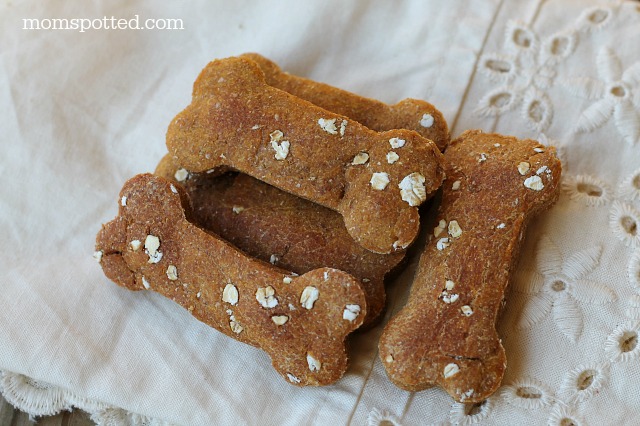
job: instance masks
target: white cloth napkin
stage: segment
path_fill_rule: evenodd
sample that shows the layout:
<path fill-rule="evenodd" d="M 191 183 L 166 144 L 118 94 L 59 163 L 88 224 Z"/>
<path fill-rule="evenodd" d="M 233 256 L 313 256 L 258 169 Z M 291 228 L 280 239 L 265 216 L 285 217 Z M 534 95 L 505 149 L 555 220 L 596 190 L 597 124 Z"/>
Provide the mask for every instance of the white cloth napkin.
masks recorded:
<path fill-rule="evenodd" d="M 0 391 L 13 403 L 36 416 L 75 406 L 92 412 L 97 422 L 119 424 L 252 424 L 269 425 L 381 424 L 385 420 L 396 425 L 451 424 L 563 424 L 633 424 L 639 401 L 640 362 L 640 146 L 640 2 L 558 0 L 554 1 L 311 1 L 162 3 L 142 0 L 130 2 L 11 2 L 0 2 L 0 170 L 5 179 L 0 187 L 0 270 L 3 274 L 0 299 Z M 260 52 L 291 72 L 391 103 L 410 97 L 426 99 L 444 112 L 454 136 L 471 127 L 531 138 L 559 146 L 564 162 L 563 191 L 557 205 L 531 225 L 499 328 L 510 363 L 501 389 L 481 406 L 459 405 L 438 388 L 416 393 L 401 391 L 390 383 L 377 356 L 377 342 L 382 326 L 353 337 L 350 348 L 352 360 L 348 374 L 332 387 L 297 389 L 281 379 L 263 352 L 230 339 L 193 319 L 184 309 L 152 292 L 128 292 L 107 280 L 91 256 L 99 226 L 116 216 L 118 190 L 131 175 L 152 170 L 166 150 L 163 138 L 170 119 L 190 102 L 191 84 L 207 61 L 251 51 Z M 183 30 L 90 29 L 86 31 L 23 29 L 25 19 L 84 18 L 111 18 L 120 19 L 181 19 Z M 389 316 L 403 305 L 416 261 L 389 287 Z"/>

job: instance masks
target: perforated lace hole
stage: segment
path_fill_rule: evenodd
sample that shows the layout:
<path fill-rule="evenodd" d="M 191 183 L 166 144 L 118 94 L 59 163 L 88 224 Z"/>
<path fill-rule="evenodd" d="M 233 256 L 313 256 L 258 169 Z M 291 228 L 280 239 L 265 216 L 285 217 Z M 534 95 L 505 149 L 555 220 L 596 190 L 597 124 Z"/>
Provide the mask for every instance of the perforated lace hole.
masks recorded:
<path fill-rule="evenodd" d="M 620 350 L 623 352 L 630 352 L 634 350 L 637 346 L 638 342 L 638 336 L 637 332 L 633 331 L 625 331 L 622 335 L 619 342 L 620 344 Z"/>
<path fill-rule="evenodd" d="M 497 108 L 502 108 L 509 104 L 511 101 L 512 96 L 508 93 L 498 93 L 491 97 L 490 101 L 490 105 Z"/>
<path fill-rule="evenodd" d="M 624 98 L 627 93 L 626 89 L 622 86 L 618 85 L 611 87 L 610 92 L 613 96 L 622 98 L 623 96 Z"/>
<path fill-rule="evenodd" d="M 588 17 L 588 19 L 591 23 L 596 24 L 600 24 L 605 21 L 608 17 L 609 16 L 609 12 L 605 10 L 599 9 L 591 13 Z"/>
<path fill-rule="evenodd" d="M 610 225 L 616 237 L 622 241 L 626 245 L 632 247 L 640 247 L 640 230 L 638 229 L 640 226 L 640 210 L 636 210 L 635 206 L 623 202 L 615 201 L 610 214 Z"/>
<path fill-rule="evenodd" d="M 499 73 L 503 73 L 505 74 L 510 72 L 511 70 L 511 64 L 505 61 L 492 59 L 490 59 L 485 62 L 485 66 L 490 69 Z"/>
<path fill-rule="evenodd" d="M 582 372 L 578 378 L 577 381 L 577 388 L 582 391 L 585 390 L 590 387 L 593 383 L 595 378 L 596 372 L 592 370 L 587 370 L 583 372 Z"/>
<path fill-rule="evenodd" d="M 629 216 L 624 216 L 620 218 L 620 223 L 623 229 L 629 234 L 633 236 L 636 236 L 638 232 L 638 225 L 635 219 Z"/>
<path fill-rule="evenodd" d="M 578 425 L 573 419 L 567 418 L 566 417 L 562 419 L 561 420 L 559 424 L 561 425 L 559 426 L 578 426 Z"/>
<path fill-rule="evenodd" d="M 532 387 L 519 387 L 516 391 L 516 395 L 522 398 L 531 399 L 538 399 L 542 397 L 542 396 L 541 392 L 537 389 Z"/>
<path fill-rule="evenodd" d="M 634 286 L 640 289 L 640 252 L 639 250 L 635 256 L 632 259 L 631 263 L 630 263 L 628 272 Z M 636 295 L 631 297 L 633 297 L 640 301 L 640 295 Z M 637 307 L 640 307 L 640 302 Z"/>
<path fill-rule="evenodd" d="M 557 280 L 553 282 L 551 286 L 552 290 L 556 291 L 557 292 L 561 292 L 565 290 L 566 289 L 566 285 L 563 281 L 559 280 Z"/>
<path fill-rule="evenodd" d="M 465 409 L 464 411 L 467 416 L 472 416 L 477 415 L 481 413 L 486 403 L 486 400 L 478 403 L 469 404 L 465 404 Z"/>
<path fill-rule="evenodd" d="M 633 187 L 637 190 L 640 190 L 640 174 L 639 174 L 635 176 L 634 177 L 631 182 Z"/>
<path fill-rule="evenodd" d="M 582 182 L 578 183 L 576 188 L 578 192 L 585 194 L 592 197 L 598 197 L 602 196 L 603 192 L 602 188 L 596 185 L 588 183 L 587 183 Z"/>
<path fill-rule="evenodd" d="M 381 411 L 375 408 L 369 413 L 368 420 L 368 424 L 378 426 L 399 426 L 399 422 L 393 415 L 389 414 L 386 410 Z"/>
<path fill-rule="evenodd" d="M 532 45 L 532 41 L 530 37 L 528 33 L 521 29 L 517 29 L 513 34 L 513 39 L 514 43 L 521 47 L 528 48 Z"/>
<path fill-rule="evenodd" d="M 537 123 L 539 123 L 543 118 L 545 113 L 545 109 L 541 102 L 534 100 L 530 105 L 529 104 L 528 113 L 531 119 Z"/>
<path fill-rule="evenodd" d="M 552 54 L 557 56 L 561 55 L 565 53 L 569 47 L 570 43 L 568 38 L 564 37 L 559 37 L 552 40 L 550 49 Z"/>

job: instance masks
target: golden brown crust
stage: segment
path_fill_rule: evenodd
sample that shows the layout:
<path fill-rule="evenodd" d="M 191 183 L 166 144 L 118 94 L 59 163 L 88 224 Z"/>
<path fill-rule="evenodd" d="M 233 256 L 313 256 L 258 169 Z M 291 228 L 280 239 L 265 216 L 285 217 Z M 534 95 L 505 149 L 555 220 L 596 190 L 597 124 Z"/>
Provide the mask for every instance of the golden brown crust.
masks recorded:
<path fill-rule="evenodd" d="M 414 241 L 419 229 L 418 206 L 433 194 L 444 178 L 441 152 L 434 143 L 409 130 L 399 130 L 377 133 L 346 117 L 323 109 L 290 94 L 266 84 L 264 74 L 253 61 L 239 57 L 213 61 L 207 65 L 195 82 L 192 103 L 171 122 L 167 134 L 167 148 L 180 164 L 191 172 L 201 172 L 221 166 L 227 166 L 250 175 L 281 189 L 339 212 L 343 218 L 349 233 L 361 246 L 378 253 L 388 253 L 406 248 Z M 390 161 L 387 156 L 391 151 L 399 157 Z M 366 159 L 359 164 L 355 157 L 361 158 L 366 152 Z"/>
<path fill-rule="evenodd" d="M 218 235 L 249 255 L 299 274 L 323 267 L 330 267 L 347 272 L 360 280 L 367 299 L 367 313 L 362 327 L 368 327 L 376 321 L 384 310 L 385 298 L 384 277 L 402 261 L 406 252 L 401 251 L 385 255 L 373 253 L 356 244 L 347 233 L 340 215 L 329 209 L 294 196 L 243 174 L 229 174 L 222 176 L 204 173 L 192 175 L 180 183 L 175 179 L 176 173 L 180 168 L 172 159 L 170 155 L 166 155 L 157 166 L 155 174 L 182 186 L 188 195 L 193 207 L 193 223 Z"/>
<path fill-rule="evenodd" d="M 287 92 L 327 110 L 346 116 L 375 131 L 383 131 L 395 129 L 407 129 L 415 131 L 425 138 L 433 141 L 441 151 L 445 149 L 450 139 L 447 123 L 441 112 L 428 102 L 415 99 L 406 99 L 394 105 L 388 105 L 376 100 L 363 97 L 329 85 L 293 75 L 282 71 L 279 66 L 272 61 L 256 53 L 246 53 L 239 57 L 252 60 L 260 67 L 265 74 L 267 84 Z"/>
<path fill-rule="evenodd" d="M 561 166 L 553 148 L 545 147 L 535 141 L 469 131 L 451 143 L 445 154 L 447 179 L 443 185 L 443 195 L 437 218 L 438 223 L 433 236 L 422 255 L 408 303 L 386 326 L 379 344 L 380 356 L 393 383 L 404 389 L 415 391 L 439 384 L 456 400 L 462 402 L 479 402 L 491 395 L 499 387 L 506 365 L 505 353 L 495 328 L 495 324 L 516 259 L 527 221 L 552 205 L 558 198 Z"/>
<path fill-rule="evenodd" d="M 146 174 L 136 176 L 128 181 L 121 191 L 118 217 L 104 226 L 97 236 L 96 248 L 101 254 L 101 265 L 106 275 L 118 284 L 133 290 L 153 290 L 179 303 L 201 321 L 238 340 L 259 347 L 270 355 L 274 368 L 289 382 L 298 385 L 325 385 L 335 382 L 343 375 L 347 367 L 346 336 L 360 326 L 366 313 L 366 299 L 358 281 L 346 273 L 332 268 L 316 269 L 300 276 L 248 256 L 216 236 L 197 227 L 186 219 L 187 197 L 181 188 L 160 177 Z"/>

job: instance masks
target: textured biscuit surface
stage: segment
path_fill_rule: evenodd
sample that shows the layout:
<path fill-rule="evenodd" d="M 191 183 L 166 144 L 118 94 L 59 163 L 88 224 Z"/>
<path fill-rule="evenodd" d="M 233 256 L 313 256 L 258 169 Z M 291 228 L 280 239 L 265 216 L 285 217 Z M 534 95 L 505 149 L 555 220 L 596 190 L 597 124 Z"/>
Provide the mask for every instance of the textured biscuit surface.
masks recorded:
<path fill-rule="evenodd" d="M 416 391 L 437 384 L 441 386 L 455 399 L 462 402 L 479 402 L 491 395 L 499 387 L 506 365 L 506 357 L 495 326 L 528 220 L 551 206 L 558 197 L 561 167 L 554 150 L 531 140 L 524 140 L 476 131 L 468 131 L 452 142 L 445 153 L 447 178 L 443 186 L 443 195 L 433 236 L 423 253 L 407 304 L 387 325 L 379 342 L 380 356 L 390 378 L 400 388 Z"/>
<path fill-rule="evenodd" d="M 229 58 L 210 62 L 201 73 L 194 84 L 192 103 L 171 122 L 167 134 L 167 146 L 171 155 L 189 172 L 201 172 L 221 166 L 228 166 L 291 193 L 335 210 L 342 215 L 348 232 L 361 246 L 378 253 L 386 253 L 406 248 L 414 241 L 419 229 L 418 206 L 432 195 L 444 179 L 442 155 L 434 143 L 409 130 L 395 130 L 378 133 L 344 116 L 326 110 L 267 84 L 263 73 L 253 61 L 240 58 Z"/>
<path fill-rule="evenodd" d="M 222 176 L 204 173 L 191 175 L 180 182 L 175 179 L 180 176 L 180 167 L 173 162 L 170 155 L 166 155 L 159 164 L 154 173 L 183 186 L 193 206 L 193 222 L 204 229 L 211 231 L 230 242 L 249 255 L 299 274 L 323 267 L 331 267 L 347 272 L 360 280 L 367 299 L 367 312 L 363 326 L 370 326 L 383 311 L 385 304 L 384 277 L 403 260 L 406 252 L 400 251 L 389 254 L 377 254 L 369 251 L 356 244 L 348 234 L 340 215 L 332 210 L 292 195 L 246 175 L 233 173 Z"/>
<path fill-rule="evenodd" d="M 259 65 L 265 75 L 266 81 L 269 85 L 285 91 L 325 109 L 350 118 L 375 131 L 383 131 L 395 129 L 405 129 L 414 130 L 422 136 L 433 141 L 442 152 L 448 143 L 450 138 L 447 124 L 441 112 L 431 104 L 422 100 L 412 99 L 406 99 L 394 105 L 388 105 L 379 101 L 361 96 L 329 85 L 300 77 L 282 71 L 279 66 L 272 61 L 256 53 L 248 53 L 240 56 L 249 59 Z"/>
<path fill-rule="evenodd" d="M 287 381 L 296 385 L 325 385 L 334 382 L 343 375 L 347 367 L 346 336 L 360 326 L 366 314 L 366 299 L 358 281 L 348 274 L 332 268 L 316 269 L 300 276 L 248 256 L 211 233 L 204 231 L 187 220 L 188 198 L 181 188 L 160 177 L 146 174 L 135 176 L 125 184 L 120 194 L 120 204 L 118 217 L 104 226 L 97 236 L 96 249 L 100 254 L 101 265 L 106 275 L 116 283 L 132 290 L 152 290 L 172 299 L 187 309 L 199 320 L 238 340 L 261 348 L 270 356 L 274 367 Z"/>

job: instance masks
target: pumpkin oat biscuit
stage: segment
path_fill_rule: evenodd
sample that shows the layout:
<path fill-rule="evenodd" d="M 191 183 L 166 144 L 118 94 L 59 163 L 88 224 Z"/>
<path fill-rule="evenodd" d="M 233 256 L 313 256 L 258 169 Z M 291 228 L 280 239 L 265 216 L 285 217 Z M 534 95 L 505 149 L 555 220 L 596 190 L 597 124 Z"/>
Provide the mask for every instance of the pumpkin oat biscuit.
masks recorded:
<path fill-rule="evenodd" d="M 263 72 L 253 61 L 242 58 L 227 58 L 209 63 L 201 73 L 194 84 L 192 103 L 171 122 L 167 134 L 167 146 L 170 154 L 188 172 L 203 172 L 223 166 L 245 173 L 288 192 L 335 210 L 342 215 L 348 232 L 360 245 L 376 253 L 386 253 L 406 249 L 415 239 L 419 230 L 418 206 L 432 196 L 444 179 L 442 155 L 436 145 L 413 131 L 400 129 L 378 133 L 345 116 L 329 111 L 267 84 Z"/>
<path fill-rule="evenodd" d="M 250 257 L 223 240 L 188 221 L 191 216 L 187 194 L 179 187 L 162 178 L 148 174 L 134 176 L 125 184 L 120 194 L 118 216 L 102 228 L 96 239 L 96 254 L 106 276 L 119 285 L 134 290 L 153 290 L 177 302 L 202 322 L 237 340 L 261 348 L 270 356 L 274 367 L 288 382 L 298 386 L 330 384 L 341 378 L 347 367 L 346 336 L 361 325 L 367 312 L 366 298 L 358 280 L 346 273 L 332 268 L 319 268 L 299 276 L 293 273 Z"/>
<path fill-rule="evenodd" d="M 437 384 L 443 387 L 457 402 L 479 402 L 490 396 L 500 385 L 506 366 L 505 352 L 495 327 L 528 221 L 549 207 L 558 199 L 561 167 L 553 148 L 543 146 L 534 141 L 468 130 L 451 143 L 445 154 L 447 179 L 443 185 L 443 194 L 432 238 L 423 252 L 407 304 L 386 326 L 379 342 L 380 357 L 392 382 L 403 389 L 417 391 Z"/>

